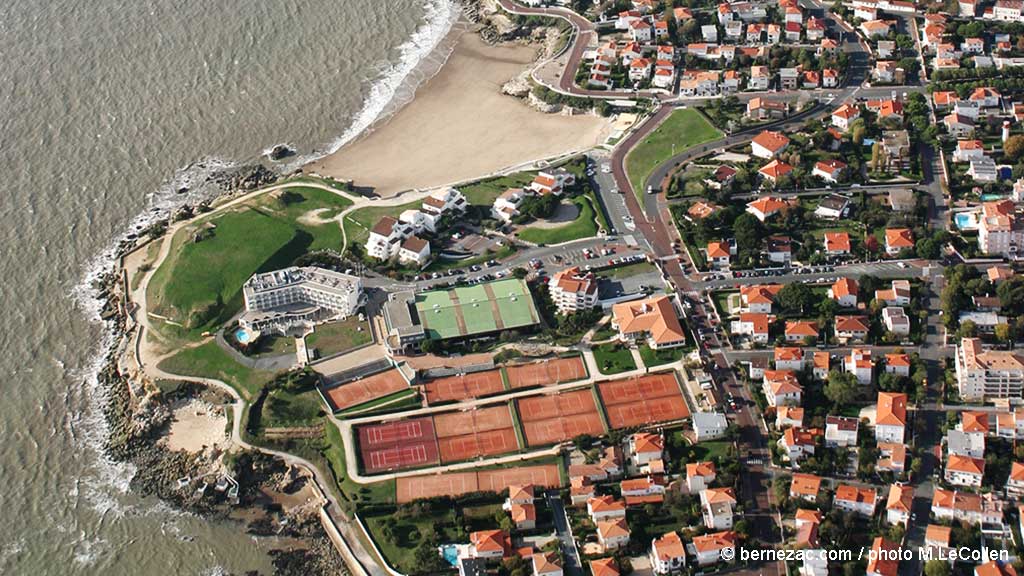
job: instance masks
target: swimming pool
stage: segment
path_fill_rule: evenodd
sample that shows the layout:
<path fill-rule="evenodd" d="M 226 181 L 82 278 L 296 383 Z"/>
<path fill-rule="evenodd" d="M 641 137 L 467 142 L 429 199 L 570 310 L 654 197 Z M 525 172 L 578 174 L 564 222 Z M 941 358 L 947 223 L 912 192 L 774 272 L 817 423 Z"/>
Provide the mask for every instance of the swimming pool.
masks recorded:
<path fill-rule="evenodd" d="M 984 194 L 980 196 L 981 200 L 985 202 L 1002 200 L 1008 196 L 1001 194 Z"/>
<path fill-rule="evenodd" d="M 458 549 L 456 545 L 445 545 L 441 547 L 442 552 L 442 556 L 450 565 L 458 567 Z"/>
<path fill-rule="evenodd" d="M 250 335 L 249 331 L 243 328 L 239 328 L 235 333 L 235 337 L 238 342 L 244 344 L 250 342 Z"/>
<path fill-rule="evenodd" d="M 959 230 L 977 230 L 979 226 L 977 215 L 975 212 L 962 212 L 954 215 L 954 220 L 956 225 Z"/>

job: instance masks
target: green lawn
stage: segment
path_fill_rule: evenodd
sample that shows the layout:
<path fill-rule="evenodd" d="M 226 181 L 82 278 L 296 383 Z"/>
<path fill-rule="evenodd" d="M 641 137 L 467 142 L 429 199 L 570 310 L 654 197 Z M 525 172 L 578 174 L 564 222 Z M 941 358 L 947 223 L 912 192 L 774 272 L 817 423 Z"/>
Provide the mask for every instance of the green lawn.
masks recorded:
<path fill-rule="evenodd" d="M 418 200 L 398 206 L 386 206 L 378 207 L 372 206 L 356 210 L 346 215 L 343 222 L 347 245 L 356 244 L 363 244 L 369 236 L 369 231 L 385 216 L 391 216 L 396 218 L 404 211 L 410 209 L 420 209 L 423 200 Z"/>
<path fill-rule="evenodd" d="M 657 268 L 649 262 L 644 261 L 603 270 L 596 272 L 596 276 L 601 277 L 617 279 L 625 278 L 638 275 L 658 272 Z"/>
<path fill-rule="evenodd" d="M 288 336 L 283 336 L 273 335 L 271 336 L 265 336 L 259 339 L 257 343 L 257 348 L 254 352 L 254 356 L 278 356 L 286 354 L 290 354 L 294 355 L 296 353 L 295 338 Z"/>
<path fill-rule="evenodd" d="M 348 477 L 345 459 L 345 453 L 340 431 L 333 423 L 326 421 L 325 427 L 327 446 L 323 453 L 335 477 L 338 487 L 348 500 L 355 503 L 391 503 L 395 501 L 396 493 L 396 484 L 394 480 L 388 480 L 366 484 L 357 484 Z"/>
<path fill-rule="evenodd" d="M 685 348 L 680 347 L 660 350 L 654 350 L 646 345 L 639 347 L 639 351 L 645 366 L 650 367 L 671 363 L 679 360 L 684 356 Z"/>
<path fill-rule="evenodd" d="M 421 406 L 419 398 L 416 392 L 411 389 L 406 389 L 348 408 L 338 413 L 338 417 L 351 416 L 365 416 L 379 409 L 391 409 L 401 407 Z"/>
<path fill-rule="evenodd" d="M 428 515 L 405 518 L 395 520 L 393 539 L 385 538 L 381 527 L 390 518 L 394 516 L 390 514 L 364 517 L 365 524 L 390 566 L 403 574 L 418 574 L 423 573 L 415 559 L 415 550 L 422 538 L 421 536 L 429 531 L 435 532 L 441 542 L 450 542 L 455 536 L 455 519 L 454 510 L 449 509 L 442 511 L 436 511 Z"/>
<path fill-rule="evenodd" d="M 731 296 L 740 294 L 738 291 L 731 290 L 729 291 L 718 291 L 712 292 L 712 299 L 719 314 L 723 319 L 731 316 L 728 306 L 728 301 Z"/>
<path fill-rule="evenodd" d="M 497 197 L 508 188 L 524 187 L 532 181 L 535 176 L 534 172 L 522 172 L 482 181 L 459 188 L 466 198 L 467 202 L 471 204 L 488 206 L 492 204 Z"/>
<path fill-rule="evenodd" d="M 727 456 L 733 445 L 730 441 L 726 440 L 703 441 L 693 445 L 693 454 L 696 459 L 700 461 L 710 460 L 716 458 L 723 459 Z"/>
<path fill-rule="evenodd" d="M 636 369 L 636 365 L 629 349 L 619 343 L 611 343 L 595 346 L 593 350 L 597 365 L 602 374 L 609 375 L 628 371 Z"/>
<path fill-rule="evenodd" d="M 281 388 L 270 392 L 264 403 L 261 423 L 264 428 L 312 426 L 319 423 L 326 410 L 320 396 L 315 388 L 298 393 L 294 393 Z"/>
<path fill-rule="evenodd" d="M 347 351 L 366 344 L 372 341 L 372 333 L 367 322 L 360 322 L 358 316 L 352 316 L 343 320 L 319 325 L 315 327 L 314 331 L 306 336 L 305 341 L 308 350 L 317 349 L 321 358 Z"/>
<path fill-rule="evenodd" d="M 252 370 L 240 364 L 211 340 L 211 341 L 196 347 L 187 348 L 159 363 L 158 368 L 167 372 L 187 376 L 209 377 L 221 380 L 232 386 L 244 397 L 250 400 L 257 395 L 263 384 L 273 377 L 273 373 Z"/>
<path fill-rule="evenodd" d="M 201 332 L 212 329 L 224 323 L 242 307 L 241 286 L 252 274 L 287 267 L 298 257 L 310 251 L 322 249 L 339 249 L 341 244 L 341 228 L 335 221 L 298 223 L 299 217 L 319 209 L 319 218 L 331 217 L 351 204 L 349 200 L 321 189 L 297 188 L 258 197 L 238 208 L 198 220 L 176 232 L 169 256 L 154 273 L 147 292 L 150 311 L 183 325 L 178 335 L 192 340 Z M 196 242 L 197 235 L 206 236 Z M 283 202 L 285 192 L 289 201 Z"/>
<path fill-rule="evenodd" d="M 519 231 L 517 235 L 520 239 L 537 244 L 557 244 L 582 238 L 593 237 L 597 235 L 598 227 L 595 221 L 596 211 L 589 196 L 579 196 L 572 200 L 579 208 L 579 214 L 574 221 L 557 227 L 549 228 L 535 228 L 527 227 Z"/>
<path fill-rule="evenodd" d="M 714 128 L 700 113 L 693 109 L 680 109 L 671 113 L 668 118 L 629 153 L 626 158 L 626 168 L 627 174 L 637 196 L 641 198 L 646 191 L 644 183 L 654 169 L 672 156 L 673 146 L 676 154 L 680 153 L 689 148 L 721 137 L 721 132 Z"/>

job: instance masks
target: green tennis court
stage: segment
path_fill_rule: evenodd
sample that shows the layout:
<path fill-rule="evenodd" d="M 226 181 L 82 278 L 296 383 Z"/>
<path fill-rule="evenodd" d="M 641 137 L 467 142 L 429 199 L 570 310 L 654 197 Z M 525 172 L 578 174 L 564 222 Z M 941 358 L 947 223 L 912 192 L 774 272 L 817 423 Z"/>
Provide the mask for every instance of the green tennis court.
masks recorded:
<path fill-rule="evenodd" d="M 430 338 L 441 339 L 474 336 L 532 325 L 540 321 L 531 295 L 525 281 L 517 279 L 507 279 L 478 285 L 431 291 L 416 295 L 416 306 L 419 317 Z"/>

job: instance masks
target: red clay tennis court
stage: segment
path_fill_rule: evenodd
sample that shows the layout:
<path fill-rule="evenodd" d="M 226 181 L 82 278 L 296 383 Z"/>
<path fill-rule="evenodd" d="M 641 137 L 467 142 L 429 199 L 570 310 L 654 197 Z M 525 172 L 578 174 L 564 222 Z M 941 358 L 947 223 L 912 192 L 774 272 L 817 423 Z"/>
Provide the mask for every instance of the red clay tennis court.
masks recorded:
<path fill-rule="evenodd" d="M 614 429 L 632 427 L 667 421 L 678 420 L 689 416 L 690 412 L 673 373 L 651 374 L 634 378 L 599 383 L 598 387 L 605 409 L 609 424 Z"/>
<path fill-rule="evenodd" d="M 475 433 L 504 428 L 513 428 L 511 413 L 507 404 L 500 404 L 492 406 L 463 411 L 438 413 L 434 415 L 434 422 L 437 436 L 441 438 Z"/>
<path fill-rule="evenodd" d="M 373 473 L 439 464 L 439 451 L 433 423 L 430 418 L 414 419 L 357 427 L 360 451 L 364 469 L 368 473 Z"/>
<path fill-rule="evenodd" d="M 408 388 L 409 384 L 399 370 L 393 368 L 332 388 L 324 390 L 324 394 L 333 411 L 341 411 L 376 399 L 381 398 Z"/>
<path fill-rule="evenodd" d="M 539 465 L 505 469 L 499 469 L 476 472 L 461 472 L 400 478 L 396 479 L 396 498 L 398 503 L 406 503 L 417 499 L 444 496 L 457 496 L 471 492 L 482 491 L 500 492 L 512 484 L 531 484 L 547 487 L 559 487 L 561 483 L 558 467 L 554 465 Z"/>
<path fill-rule="evenodd" d="M 512 421 L 511 411 L 506 403 L 494 406 L 465 411 L 436 414 L 434 420 L 439 447 L 441 462 L 447 463 L 467 460 L 480 457 L 515 452 L 519 447 Z"/>
<path fill-rule="evenodd" d="M 519 447 L 514 429 L 510 427 L 472 434 L 456 436 L 438 439 L 438 443 L 441 462 L 446 463 L 469 460 L 475 458 L 503 454 L 517 451 Z"/>
<path fill-rule="evenodd" d="M 587 374 L 585 366 L 581 356 L 566 358 L 558 358 L 523 364 L 507 366 L 506 370 L 510 388 L 520 388 L 569 382 L 585 378 Z"/>
<path fill-rule="evenodd" d="M 590 387 L 579 390 L 552 395 L 528 397 L 517 401 L 527 445 L 532 446 L 549 445 L 568 440 L 581 434 L 600 435 L 606 433 Z"/>
<path fill-rule="evenodd" d="M 425 385 L 425 391 L 428 403 L 432 404 L 445 401 L 482 397 L 504 391 L 504 386 L 500 370 L 495 369 L 478 372 L 439 378 L 429 381 Z"/>

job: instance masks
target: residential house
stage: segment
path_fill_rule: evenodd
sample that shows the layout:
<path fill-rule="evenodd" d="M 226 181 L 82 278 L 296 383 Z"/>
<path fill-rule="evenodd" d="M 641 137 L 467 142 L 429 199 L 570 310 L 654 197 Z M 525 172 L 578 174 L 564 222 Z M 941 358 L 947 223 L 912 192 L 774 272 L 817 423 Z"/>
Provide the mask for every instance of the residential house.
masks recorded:
<path fill-rule="evenodd" d="M 652 540 L 650 559 L 653 572 L 658 575 L 667 575 L 677 571 L 684 567 L 686 562 L 686 550 L 681 538 L 676 532 L 669 532 L 661 537 Z"/>
<path fill-rule="evenodd" d="M 886 504 L 886 521 L 891 524 L 902 524 L 905 528 L 909 521 L 913 504 L 914 492 L 914 486 L 894 484 L 890 486 Z"/>
<path fill-rule="evenodd" d="M 856 418 L 830 415 L 826 417 L 826 423 L 825 442 L 827 447 L 834 448 L 848 448 L 857 446 L 857 439 L 859 424 L 859 420 Z"/>
<path fill-rule="evenodd" d="M 899 254 L 904 250 L 911 249 L 914 247 L 914 240 L 912 231 L 907 228 L 889 228 L 885 230 L 885 249 L 887 254 L 891 256 L 895 256 Z"/>
<path fill-rule="evenodd" d="M 953 429 L 948 431 L 946 439 L 947 453 L 949 455 L 961 456 L 979 459 L 984 458 L 985 450 L 985 439 L 983 435 L 967 433 L 960 430 Z"/>
<path fill-rule="evenodd" d="M 780 132 L 765 130 L 753 138 L 751 142 L 752 150 L 753 155 L 770 160 L 774 158 L 788 147 L 791 140 Z"/>
<path fill-rule="evenodd" d="M 697 440 L 700 441 L 716 439 L 724 436 L 728 428 L 728 421 L 724 414 L 717 412 L 696 412 L 691 417 L 691 423 Z"/>
<path fill-rule="evenodd" d="M 824 232 L 824 245 L 825 253 L 830 256 L 837 256 L 846 255 L 851 252 L 851 244 L 848 232 Z"/>
<path fill-rule="evenodd" d="M 542 553 L 535 553 L 530 557 L 534 576 L 563 576 L 562 561 L 559 555 L 553 552 L 546 552 Z"/>
<path fill-rule="evenodd" d="M 803 426 L 804 409 L 801 407 L 788 406 L 784 405 L 776 407 L 776 418 L 775 423 L 777 428 L 781 429 L 794 426 L 799 427 Z"/>
<path fill-rule="evenodd" d="M 817 339 L 819 336 L 819 327 L 816 322 L 801 320 L 787 321 L 785 325 L 785 340 L 790 343 L 803 343 L 810 339 Z"/>
<path fill-rule="evenodd" d="M 664 439 L 661 434 L 650 433 L 646 432 L 632 434 L 629 438 L 628 443 L 629 452 L 634 464 L 638 466 L 644 465 L 656 460 L 661 460 L 663 456 L 664 446 Z"/>
<path fill-rule="evenodd" d="M 826 380 L 831 368 L 831 356 L 829 352 L 825 351 L 814 351 L 813 356 L 813 360 L 812 373 L 813 377 L 819 380 Z"/>
<path fill-rule="evenodd" d="M 689 493 L 696 494 L 707 488 L 716 479 L 716 468 L 714 462 L 706 461 L 708 462 L 687 463 L 686 468 L 686 482 Z"/>
<path fill-rule="evenodd" d="M 777 159 L 775 159 L 767 164 L 758 171 L 760 175 L 773 184 L 777 184 L 779 180 L 793 171 L 793 167 L 790 165 Z"/>
<path fill-rule="evenodd" d="M 594 497 L 587 501 L 587 510 L 590 518 L 594 522 L 619 518 L 625 518 L 626 510 L 626 506 L 625 502 L 621 500 L 617 500 L 612 496 L 607 495 Z"/>
<path fill-rule="evenodd" d="M 766 251 L 771 262 L 787 264 L 791 262 L 792 258 L 792 250 L 790 238 L 785 236 L 771 236 L 766 239 L 767 246 Z"/>
<path fill-rule="evenodd" d="M 747 84 L 747 90 L 767 90 L 769 87 L 771 75 L 767 66 L 755 65 L 750 68 L 749 78 Z M 748 108 L 748 115 L 749 113 L 749 106 Z"/>
<path fill-rule="evenodd" d="M 844 511 L 868 517 L 873 516 L 877 495 L 875 489 L 871 488 L 864 488 L 843 484 L 839 484 L 836 489 L 833 501 L 834 508 Z"/>
<path fill-rule="evenodd" d="M 759 284 L 757 285 L 748 285 L 740 287 L 740 293 L 741 301 L 749 312 L 770 314 L 772 310 L 776 295 L 783 286 L 780 284 Z"/>
<path fill-rule="evenodd" d="M 700 493 L 703 520 L 706 527 L 711 530 L 726 530 L 731 528 L 733 524 L 733 508 L 737 501 L 732 488 L 708 488 Z"/>
<path fill-rule="evenodd" d="M 879 459 L 876 465 L 876 472 L 889 472 L 897 476 L 903 474 L 906 469 L 907 446 L 903 444 L 881 442 L 876 445 L 879 451 Z"/>
<path fill-rule="evenodd" d="M 746 111 L 747 117 L 756 120 L 778 119 L 785 118 L 788 113 L 788 105 L 784 102 L 780 102 L 768 100 L 759 97 L 755 97 L 748 101 Z M 767 77 L 764 82 L 764 89 L 767 89 Z M 762 67 L 751 67 L 754 68 L 764 68 Z M 750 81 L 747 87 L 750 88 Z"/>
<path fill-rule="evenodd" d="M 630 530 L 625 518 L 616 518 L 618 519 L 601 521 L 596 523 L 598 541 L 604 551 L 615 550 L 628 545 L 630 541 Z"/>
<path fill-rule="evenodd" d="M 839 277 L 832 285 L 829 289 L 828 294 L 829 298 L 836 301 L 840 307 L 856 307 L 858 303 L 858 285 L 856 281 L 851 278 L 845 277 Z"/>
<path fill-rule="evenodd" d="M 873 364 L 872 353 L 870 349 L 865 349 L 853 348 L 844 360 L 844 367 L 845 371 L 854 375 L 858 383 L 865 385 L 870 385 L 872 381 L 873 371 Z"/>
<path fill-rule="evenodd" d="M 944 117 L 943 122 L 949 134 L 955 137 L 960 138 L 968 137 L 973 134 L 975 125 L 974 121 L 969 117 L 957 113 L 953 113 Z"/>
<path fill-rule="evenodd" d="M 841 161 L 833 159 L 825 161 L 817 161 L 812 172 L 812 176 L 820 177 L 827 182 L 837 183 L 847 170 L 847 165 Z"/>
<path fill-rule="evenodd" d="M 836 316 L 834 322 L 834 328 L 837 339 L 844 344 L 852 342 L 862 342 L 866 339 L 869 329 L 868 323 L 866 318 L 862 316 Z"/>
<path fill-rule="evenodd" d="M 731 531 L 723 531 L 694 537 L 692 542 L 698 566 L 709 566 L 723 561 L 729 563 L 735 560 L 736 554 L 735 550 L 737 538 L 735 533 Z"/>
<path fill-rule="evenodd" d="M 731 245 L 727 242 L 708 242 L 706 249 L 706 259 L 710 267 L 717 269 L 726 269 L 730 266 L 732 251 Z"/>
<path fill-rule="evenodd" d="M 866 576 L 897 576 L 899 573 L 899 555 L 900 549 L 899 544 L 891 542 L 882 537 L 876 537 L 873 542 L 867 565 Z"/>
<path fill-rule="evenodd" d="M 903 307 L 887 307 L 882 310 L 882 316 L 883 324 L 890 333 L 903 336 L 909 335 L 910 331 L 910 319 L 905 313 Z"/>
<path fill-rule="evenodd" d="M 815 502 L 821 490 L 822 478 L 813 474 L 797 473 L 793 473 L 789 493 L 791 499 L 799 499 L 811 502 Z"/>
<path fill-rule="evenodd" d="M 888 306 L 908 306 L 911 302 L 911 290 L 909 280 L 892 280 L 890 289 L 876 290 L 874 296 L 876 300 Z"/>
<path fill-rule="evenodd" d="M 894 22 L 886 20 L 870 20 L 864 22 L 860 25 L 860 29 L 868 39 L 888 36 Z"/>
<path fill-rule="evenodd" d="M 816 445 L 815 434 L 811 430 L 793 427 L 785 430 L 777 445 L 784 450 L 787 459 L 796 468 L 800 460 L 815 453 Z"/>
<path fill-rule="evenodd" d="M 789 207 L 789 203 L 780 198 L 771 196 L 763 196 L 746 204 L 746 212 L 750 213 L 763 222 L 772 217 L 783 212 Z"/>
<path fill-rule="evenodd" d="M 746 312 L 739 315 L 739 319 L 731 323 L 730 329 L 732 334 L 737 335 L 745 335 L 750 337 L 752 342 L 764 344 L 768 342 L 769 336 L 769 318 L 767 314 Z"/>
<path fill-rule="evenodd" d="M 507 532 L 500 530 L 484 530 L 470 533 L 470 541 L 469 556 L 476 558 L 495 559 L 500 559 L 508 556 L 511 550 L 511 540 Z"/>
<path fill-rule="evenodd" d="M 764 392 L 769 406 L 791 405 L 800 406 L 802 395 L 802 388 L 794 372 L 790 370 L 766 370 L 764 374 L 763 385 Z"/>
<path fill-rule="evenodd" d="M 972 159 L 978 159 L 985 156 L 984 146 L 982 140 L 972 139 L 966 140 L 958 140 L 956 149 L 954 150 L 953 157 L 954 162 L 968 162 Z"/>
<path fill-rule="evenodd" d="M 849 211 L 850 199 L 844 196 L 836 194 L 829 194 L 821 199 L 814 212 L 815 217 L 830 220 L 836 220 L 847 216 Z M 828 166 L 822 168 L 822 170 L 829 173 L 830 177 L 839 178 L 846 165 L 838 161 L 828 161 Z M 842 165 L 839 170 L 839 173 L 829 172 L 834 166 L 838 166 L 834 162 L 838 162 Z"/>
<path fill-rule="evenodd" d="M 907 422 L 907 393 L 879 392 L 876 406 L 875 429 L 876 442 L 880 443 L 884 442 L 902 444 L 905 440 L 905 430 Z"/>
<path fill-rule="evenodd" d="M 844 103 L 832 113 L 831 118 L 832 125 L 844 131 L 848 130 L 851 124 L 856 120 L 860 118 L 860 109 L 854 104 Z"/>
<path fill-rule="evenodd" d="M 984 474 L 985 462 L 983 459 L 966 456 L 954 455 L 949 456 L 946 464 L 944 477 L 947 482 L 954 485 L 980 488 Z"/>
<path fill-rule="evenodd" d="M 987 254 L 1015 258 L 1024 246 L 1024 217 L 1018 216 L 1014 203 L 1008 199 L 996 202 L 984 202 L 979 220 L 979 236 L 978 245 L 980 250 Z"/>
<path fill-rule="evenodd" d="M 804 349 L 797 347 L 775 347 L 774 352 L 774 361 L 776 370 L 799 371 L 804 368 Z"/>
<path fill-rule="evenodd" d="M 932 512 L 939 521 L 961 521 L 973 524 L 985 524 L 1002 525 L 1004 510 L 1004 503 L 999 497 L 991 493 L 981 495 L 967 492 L 937 488 L 933 492 Z"/>
<path fill-rule="evenodd" d="M 1017 462 L 1012 462 L 1009 476 L 1007 481 L 1006 488 L 1007 494 L 1018 499 L 1024 495 L 1024 464 Z"/>
<path fill-rule="evenodd" d="M 885 354 L 885 365 L 884 372 L 906 377 L 910 376 L 911 361 L 908 355 L 904 353 Z"/>

